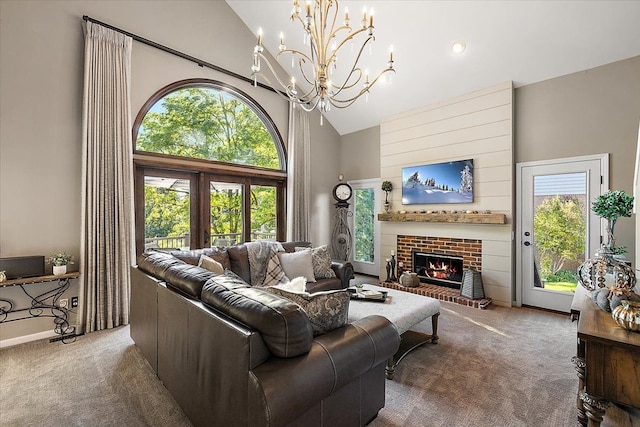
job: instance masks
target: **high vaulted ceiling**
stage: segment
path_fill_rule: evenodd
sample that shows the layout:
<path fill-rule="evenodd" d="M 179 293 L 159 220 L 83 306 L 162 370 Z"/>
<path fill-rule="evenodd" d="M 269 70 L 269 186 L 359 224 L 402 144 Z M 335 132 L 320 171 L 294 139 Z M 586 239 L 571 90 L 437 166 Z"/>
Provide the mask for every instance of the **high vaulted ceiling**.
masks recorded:
<path fill-rule="evenodd" d="M 376 40 L 371 55 L 366 49 L 363 59 L 373 75 L 386 66 L 389 46 L 393 45 L 396 73 L 390 83 L 378 84 L 372 89 L 368 101 L 361 99 L 346 109 L 333 109 L 324 115 L 341 135 L 378 125 L 387 116 L 435 103 L 510 80 L 518 87 L 640 55 L 640 1 L 523 1 L 339 1 L 341 17 L 348 6 L 353 26 L 361 19 L 363 6 L 374 7 Z M 272 54 L 278 53 L 280 31 L 284 32 L 287 46 L 302 49 L 302 25 L 289 19 L 293 1 L 273 1 L 225 0 L 254 33 L 262 26 L 264 46 Z M 451 45 L 458 40 L 466 42 L 466 50 L 460 55 L 452 54 Z M 349 59 L 340 57 L 338 67 L 350 64 Z M 286 72 L 292 69 L 282 64 Z"/>

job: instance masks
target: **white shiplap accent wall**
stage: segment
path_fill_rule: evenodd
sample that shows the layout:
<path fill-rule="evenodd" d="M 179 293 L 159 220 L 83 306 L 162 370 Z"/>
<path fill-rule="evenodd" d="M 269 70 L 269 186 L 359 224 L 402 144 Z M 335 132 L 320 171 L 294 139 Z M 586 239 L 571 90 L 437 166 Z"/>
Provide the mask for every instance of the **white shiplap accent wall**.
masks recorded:
<path fill-rule="evenodd" d="M 513 252 L 512 243 L 513 211 L 513 87 L 511 81 L 430 106 L 402 113 L 383 120 L 380 127 L 381 179 L 391 181 L 394 189 L 390 196 L 393 210 L 418 211 L 422 209 L 433 210 L 490 210 L 495 213 L 506 213 L 508 225 L 495 225 L 382 222 L 381 253 L 383 258 L 388 257 L 392 249 L 396 249 L 397 234 L 479 239 L 483 241 L 482 251 L 483 255 L 482 272 L 486 295 L 501 305 L 510 305 L 514 299 L 512 278 Z M 434 205 L 415 205 L 403 206 L 401 202 L 401 175 L 403 167 L 467 159 L 474 160 L 474 202 L 470 204 Z M 380 276 L 387 277 L 382 262 Z"/>

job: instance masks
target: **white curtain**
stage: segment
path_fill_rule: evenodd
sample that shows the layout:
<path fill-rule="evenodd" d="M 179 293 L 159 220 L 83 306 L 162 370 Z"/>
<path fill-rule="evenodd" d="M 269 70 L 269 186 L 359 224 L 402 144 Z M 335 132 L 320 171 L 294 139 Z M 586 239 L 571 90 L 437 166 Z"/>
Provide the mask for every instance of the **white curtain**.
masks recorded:
<path fill-rule="evenodd" d="M 130 100 L 130 70 L 132 38 L 90 22 L 85 22 L 85 49 L 83 108 L 82 230 L 81 253 L 81 282 L 80 299 L 82 306 L 79 328 L 81 332 L 92 332 L 129 323 L 130 267 L 135 257 L 134 244 L 132 150 Z"/>
<path fill-rule="evenodd" d="M 310 137 L 308 113 L 291 102 L 289 108 L 288 159 L 287 219 L 287 241 L 309 241 L 310 177 Z"/>

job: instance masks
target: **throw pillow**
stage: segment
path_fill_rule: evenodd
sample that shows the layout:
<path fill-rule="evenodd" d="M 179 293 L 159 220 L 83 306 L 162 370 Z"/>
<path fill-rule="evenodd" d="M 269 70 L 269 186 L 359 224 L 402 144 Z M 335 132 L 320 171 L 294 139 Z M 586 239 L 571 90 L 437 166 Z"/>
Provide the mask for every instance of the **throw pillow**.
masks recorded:
<path fill-rule="evenodd" d="M 287 278 L 305 277 L 308 282 L 314 282 L 316 281 L 313 269 L 311 248 L 306 250 L 290 253 L 281 252 L 277 254 L 285 274 Z"/>
<path fill-rule="evenodd" d="M 312 249 L 312 263 L 315 279 L 332 278 L 336 277 L 335 271 L 331 268 L 332 262 L 329 247 L 328 245 L 324 245 Z M 299 247 L 295 247 L 295 252 L 309 250 L 309 248 Z"/>
<path fill-rule="evenodd" d="M 297 292 L 306 292 L 306 283 L 307 281 L 305 277 L 297 277 L 286 283 L 276 285 L 278 288 L 290 291 Z"/>
<path fill-rule="evenodd" d="M 348 291 L 344 289 L 340 290 L 324 291 L 311 294 L 304 292 L 295 292 L 290 290 L 286 290 L 279 286 L 267 288 L 270 292 L 284 297 L 292 301 L 301 306 L 306 313 L 312 326 L 314 336 L 320 335 L 343 326 L 347 323 L 349 304 L 350 299 Z"/>
<path fill-rule="evenodd" d="M 223 274 L 225 270 L 222 264 L 212 258 L 202 254 L 198 263 L 198 266 L 206 269 L 210 271 L 219 275 Z"/>

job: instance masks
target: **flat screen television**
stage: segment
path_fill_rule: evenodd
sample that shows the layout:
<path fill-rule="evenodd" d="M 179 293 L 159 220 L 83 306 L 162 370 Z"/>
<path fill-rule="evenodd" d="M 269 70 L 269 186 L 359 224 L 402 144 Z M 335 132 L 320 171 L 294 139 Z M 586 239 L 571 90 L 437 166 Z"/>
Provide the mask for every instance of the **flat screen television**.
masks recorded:
<path fill-rule="evenodd" d="M 407 167 L 402 169 L 402 205 L 425 204 L 448 204 L 473 203 L 473 159 Z"/>

